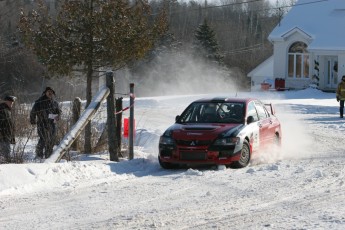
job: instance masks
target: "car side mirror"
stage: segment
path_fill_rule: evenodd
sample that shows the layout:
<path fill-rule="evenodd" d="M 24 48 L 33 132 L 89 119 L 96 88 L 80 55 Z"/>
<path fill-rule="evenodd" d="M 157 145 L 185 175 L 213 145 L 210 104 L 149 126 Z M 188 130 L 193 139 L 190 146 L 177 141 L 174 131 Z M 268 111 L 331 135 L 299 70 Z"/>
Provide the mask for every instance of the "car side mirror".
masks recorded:
<path fill-rule="evenodd" d="M 248 116 L 247 119 L 247 124 L 249 124 L 253 122 L 254 122 L 254 117 L 252 116 Z"/>
<path fill-rule="evenodd" d="M 175 122 L 178 122 L 180 118 L 180 115 L 177 115 L 175 118 Z"/>

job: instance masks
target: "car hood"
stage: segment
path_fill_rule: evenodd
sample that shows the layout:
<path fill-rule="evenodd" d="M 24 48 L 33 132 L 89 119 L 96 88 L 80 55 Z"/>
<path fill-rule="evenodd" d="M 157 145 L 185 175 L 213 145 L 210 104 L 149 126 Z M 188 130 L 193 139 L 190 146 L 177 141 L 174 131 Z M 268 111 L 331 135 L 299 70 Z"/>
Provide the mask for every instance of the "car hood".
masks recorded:
<path fill-rule="evenodd" d="M 244 125 L 242 124 L 186 124 L 177 124 L 177 123 L 173 125 L 168 129 L 174 139 L 184 139 L 186 140 L 191 139 L 208 140 L 216 138 L 221 135 L 222 136 L 231 136 L 237 133 L 241 130 Z"/>

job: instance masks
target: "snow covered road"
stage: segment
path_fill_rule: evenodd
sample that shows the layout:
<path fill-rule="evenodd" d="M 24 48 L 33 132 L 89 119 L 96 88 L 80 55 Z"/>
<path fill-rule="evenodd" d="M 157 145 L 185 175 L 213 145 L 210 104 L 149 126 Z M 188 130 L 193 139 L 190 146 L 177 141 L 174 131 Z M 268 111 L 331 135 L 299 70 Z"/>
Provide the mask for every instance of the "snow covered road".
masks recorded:
<path fill-rule="evenodd" d="M 316 92 L 321 98 L 316 105 L 308 101 L 276 100 L 277 113 L 282 123 L 283 133 L 283 149 L 281 155 L 266 159 L 242 169 L 208 168 L 169 170 L 161 169 L 156 158 L 158 153 L 136 150 L 136 159 L 130 161 L 126 160 L 118 163 L 110 162 L 100 156 L 98 160 L 47 164 L 0 165 L 0 186 L 7 186 L 0 189 L 0 229 L 7 229 L 345 229 L 345 153 L 343 144 L 345 127 L 344 120 L 339 119 L 337 103 L 329 100 L 330 95 Z M 159 105 L 154 116 L 145 117 L 146 113 L 138 109 L 136 113 L 141 114 L 146 127 L 149 131 L 160 132 L 158 126 L 171 123 L 174 116 L 181 112 L 180 108 L 171 109 L 168 116 L 159 111 Z M 13 176 L 11 180 L 16 180 L 16 174 L 10 176 L 8 172 L 22 172 L 18 175 L 30 182 L 13 186 L 5 177 Z M 150 122 L 150 120 L 160 121 L 159 125 Z"/>

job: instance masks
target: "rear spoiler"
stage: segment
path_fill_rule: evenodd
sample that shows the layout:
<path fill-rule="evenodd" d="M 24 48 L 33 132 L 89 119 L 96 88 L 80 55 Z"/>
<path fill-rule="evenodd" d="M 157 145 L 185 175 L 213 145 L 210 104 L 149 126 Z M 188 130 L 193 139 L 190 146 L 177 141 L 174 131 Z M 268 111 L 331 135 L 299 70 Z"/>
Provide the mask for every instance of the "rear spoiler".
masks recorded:
<path fill-rule="evenodd" d="M 268 111 L 273 115 L 275 115 L 275 110 L 272 104 L 273 103 L 266 103 L 268 104 L 264 104 Z"/>

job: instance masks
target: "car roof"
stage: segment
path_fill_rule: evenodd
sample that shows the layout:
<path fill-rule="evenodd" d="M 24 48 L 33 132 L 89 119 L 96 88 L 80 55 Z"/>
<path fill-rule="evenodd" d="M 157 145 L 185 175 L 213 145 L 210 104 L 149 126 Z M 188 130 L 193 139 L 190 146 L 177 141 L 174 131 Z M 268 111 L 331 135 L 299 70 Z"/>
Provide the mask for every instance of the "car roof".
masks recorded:
<path fill-rule="evenodd" d="M 205 98 L 199 99 L 193 102 L 234 102 L 247 103 L 254 100 L 258 100 L 257 99 L 251 98 L 239 98 L 223 97 L 208 97 L 210 98 Z"/>

